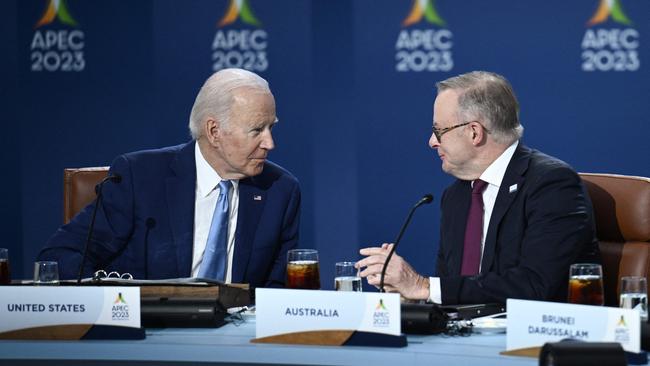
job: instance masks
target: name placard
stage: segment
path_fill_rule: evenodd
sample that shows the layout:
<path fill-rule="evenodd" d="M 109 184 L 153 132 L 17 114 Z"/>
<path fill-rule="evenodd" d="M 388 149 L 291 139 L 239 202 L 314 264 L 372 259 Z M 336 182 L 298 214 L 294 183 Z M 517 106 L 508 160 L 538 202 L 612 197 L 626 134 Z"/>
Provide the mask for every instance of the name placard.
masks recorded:
<path fill-rule="evenodd" d="M 640 352 L 640 319 L 639 314 L 636 310 L 608 307 L 568 304 L 548 302 L 507 299 L 507 350 L 542 346 L 545 342 L 555 342 L 569 338 L 582 341 L 601 342 L 617 342 L 621 344 L 624 350 L 636 353 Z"/>
<path fill-rule="evenodd" d="M 256 337 L 260 338 L 283 334 L 317 331 L 338 330 L 359 331 L 392 335 L 401 335 L 401 316 L 400 299 L 398 294 L 301 290 L 275 289 L 267 289 L 257 288 L 256 293 Z"/>
<path fill-rule="evenodd" d="M 140 314 L 140 287 L 80 287 L 46 286 L 29 287 L 25 286 L 1 286 L 0 291 L 0 336 L 16 331 L 57 326 L 84 325 L 103 325 L 136 328 L 140 328 L 141 323 Z"/>

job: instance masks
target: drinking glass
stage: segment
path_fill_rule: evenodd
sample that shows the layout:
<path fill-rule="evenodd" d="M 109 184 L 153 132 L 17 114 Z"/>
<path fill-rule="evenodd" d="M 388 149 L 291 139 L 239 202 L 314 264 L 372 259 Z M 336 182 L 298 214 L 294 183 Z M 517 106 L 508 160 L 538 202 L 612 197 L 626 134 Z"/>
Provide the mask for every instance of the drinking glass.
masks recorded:
<path fill-rule="evenodd" d="M 647 301 L 647 281 L 645 277 L 635 276 L 630 276 L 626 277 L 622 277 L 621 280 L 620 305 L 621 308 L 634 309 L 639 311 L 641 320 L 645 322 L 648 318 Z"/>
<path fill-rule="evenodd" d="M 584 263 L 579 263 L 570 265 L 570 271 L 568 295 L 568 303 L 591 305 L 604 305 L 603 285 L 602 276 L 602 268 L 600 264 Z"/>
<path fill-rule="evenodd" d="M 34 285 L 58 285 L 59 283 L 58 263 L 55 261 L 37 261 L 34 265 Z"/>
<path fill-rule="evenodd" d="M 320 289 L 319 263 L 317 251 L 312 249 L 294 249 L 287 252 L 287 288 L 298 289 Z"/>
<path fill-rule="evenodd" d="M 335 265 L 335 291 L 349 291 L 362 292 L 362 282 L 359 276 L 359 270 L 355 268 L 355 262 L 336 262 Z"/>
<path fill-rule="evenodd" d="M 10 267 L 9 264 L 8 249 L 4 248 L 0 248 L 0 285 L 7 285 L 11 283 Z"/>

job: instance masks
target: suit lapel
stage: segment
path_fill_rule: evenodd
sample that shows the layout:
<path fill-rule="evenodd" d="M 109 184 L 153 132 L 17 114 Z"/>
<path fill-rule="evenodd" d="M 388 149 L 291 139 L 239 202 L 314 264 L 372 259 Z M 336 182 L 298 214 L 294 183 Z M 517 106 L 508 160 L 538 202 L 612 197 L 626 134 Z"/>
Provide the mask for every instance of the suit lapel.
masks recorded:
<path fill-rule="evenodd" d="M 528 169 L 530 149 L 520 144 L 515 151 L 506 171 L 499 190 L 491 216 L 487 233 L 484 245 L 484 250 L 482 258 L 481 273 L 486 273 L 490 271 L 494 260 L 496 245 L 497 232 L 501 221 L 522 187 L 525 180 L 524 172 Z"/>
<path fill-rule="evenodd" d="M 195 143 L 193 140 L 182 148 L 170 165 L 170 169 L 175 173 L 166 180 L 166 196 L 169 209 L 169 218 L 176 250 L 178 277 L 185 277 L 191 275 L 191 265 L 193 245 L 194 217 L 194 213 L 196 182 L 196 165 L 194 155 Z"/>
<path fill-rule="evenodd" d="M 242 180 L 239 183 L 239 202 L 233 261 L 232 278 L 232 282 L 239 283 L 243 282 L 253 247 L 255 235 L 260 217 L 266 202 L 266 191 L 260 188 L 256 183 L 255 177 Z"/>

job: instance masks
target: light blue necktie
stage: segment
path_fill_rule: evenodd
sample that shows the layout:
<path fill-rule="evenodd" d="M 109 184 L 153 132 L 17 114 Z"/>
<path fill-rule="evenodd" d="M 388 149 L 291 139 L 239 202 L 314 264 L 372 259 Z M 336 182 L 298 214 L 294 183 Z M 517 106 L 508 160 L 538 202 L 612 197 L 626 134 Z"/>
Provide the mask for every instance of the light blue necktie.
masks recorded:
<path fill-rule="evenodd" d="M 220 191 L 213 215 L 202 263 L 199 272 L 199 277 L 215 279 L 219 281 L 225 281 L 226 274 L 227 260 L 228 219 L 229 217 L 229 193 L 232 183 L 227 180 L 222 180 L 219 184 Z"/>

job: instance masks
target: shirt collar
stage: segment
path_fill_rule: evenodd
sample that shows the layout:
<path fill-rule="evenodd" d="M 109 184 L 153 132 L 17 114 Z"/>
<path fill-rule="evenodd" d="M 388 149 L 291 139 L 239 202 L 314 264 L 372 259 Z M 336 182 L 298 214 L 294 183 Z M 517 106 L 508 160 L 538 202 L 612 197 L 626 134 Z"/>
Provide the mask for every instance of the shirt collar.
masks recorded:
<path fill-rule="evenodd" d="M 214 169 L 212 168 L 204 157 L 199 147 L 198 142 L 195 142 L 195 159 L 197 179 L 197 195 L 204 197 L 208 196 L 218 185 L 218 184 L 222 179 Z M 234 189 L 238 189 L 238 180 L 231 180 Z"/>
<path fill-rule="evenodd" d="M 518 141 L 515 141 L 493 162 L 489 165 L 487 169 L 481 174 L 480 179 L 488 183 L 497 187 L 500 187 L 501 184 L 510 161 L 513 155 L 518 144 Z"/>

